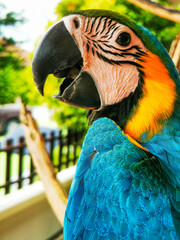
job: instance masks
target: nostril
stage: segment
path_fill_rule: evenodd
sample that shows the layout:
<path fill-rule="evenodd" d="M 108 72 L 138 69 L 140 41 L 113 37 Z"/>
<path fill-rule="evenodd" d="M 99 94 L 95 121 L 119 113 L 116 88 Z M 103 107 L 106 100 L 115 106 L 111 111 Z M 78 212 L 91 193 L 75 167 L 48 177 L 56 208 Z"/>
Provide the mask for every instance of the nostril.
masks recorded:
<path fill-rule="evenodd" d="M 75 28 L 78 29 L 80 25 L 79 20 L 80 19 L 75 18 L 73 21 Z"/>

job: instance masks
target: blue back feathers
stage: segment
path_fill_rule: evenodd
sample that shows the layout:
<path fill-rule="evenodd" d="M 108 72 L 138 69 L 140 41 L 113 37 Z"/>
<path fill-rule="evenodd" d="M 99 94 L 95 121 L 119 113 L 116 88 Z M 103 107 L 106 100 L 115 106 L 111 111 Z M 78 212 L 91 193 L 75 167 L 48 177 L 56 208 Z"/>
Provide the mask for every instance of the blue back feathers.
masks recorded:
<path fill-rule="evenodd" d="M 123 133 L 119 127 L 111 120 L 106 118 L 102 118 L 95 121 L 88 131 L 86 136 L 78 163 L 76 173 L 70 191 L 64 224 L 64 240 L 82 239 L 86 240 L 91 239 L 102 240 L 131 239 L 138 239 L 142 240 L 147 239 L 169 239 L 178 239 L 176 233 L 175 226 L 171 210 L 171 200 L 168 195 L 164 175 L 164 169 L 158 159 L 151 154 L 146 152 L 132 144 Z M 163 164 L 166 165 L 165 158 Z"/>

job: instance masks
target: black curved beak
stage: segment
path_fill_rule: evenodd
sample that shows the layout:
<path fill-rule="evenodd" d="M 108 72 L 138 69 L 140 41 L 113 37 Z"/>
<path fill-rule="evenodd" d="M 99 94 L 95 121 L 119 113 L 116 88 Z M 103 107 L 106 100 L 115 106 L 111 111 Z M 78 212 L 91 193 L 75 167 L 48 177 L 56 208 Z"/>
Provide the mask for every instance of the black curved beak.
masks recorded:
<path fill-rule="evenodd" d="M 39 43 L 34 54 L 32 68 L 34 81 L 40 93 L 43 95 L 43 88 L 47 77 L 50 73 L 59 78 L 66 77 L 60 87 L 58 95 L 54 96 L 57 99 L 68 104 L 84 108 L 91 109 L 96 109 L 100 108 L 100 98 L 96 87 L 93 79 L 89 73 L 81 71 L 83 64 L 83 60 L 79 49 L 73 38 L 68 31 L 63 21 L 61 21 L 56 24 L 52 26 Z"/>

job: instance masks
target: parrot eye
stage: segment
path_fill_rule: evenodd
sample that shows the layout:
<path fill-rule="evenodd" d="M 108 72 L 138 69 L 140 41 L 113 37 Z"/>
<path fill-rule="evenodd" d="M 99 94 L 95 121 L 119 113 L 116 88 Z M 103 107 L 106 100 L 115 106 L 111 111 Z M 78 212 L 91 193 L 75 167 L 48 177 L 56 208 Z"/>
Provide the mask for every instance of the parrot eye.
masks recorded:
<path fill-rule="evenodd" d="M 131 41 L 131 37 L 129 33 L 125 32 L 122 32 L 118 37 L 116 41 L 120 46 L 128 46 L 129 45 Z"/>
<path fill-rule="evenodd" d="M 79 25 L 79 20 L 76 18 L 73 20 L 75 28 L 78 29 L 80 24 Z"/>

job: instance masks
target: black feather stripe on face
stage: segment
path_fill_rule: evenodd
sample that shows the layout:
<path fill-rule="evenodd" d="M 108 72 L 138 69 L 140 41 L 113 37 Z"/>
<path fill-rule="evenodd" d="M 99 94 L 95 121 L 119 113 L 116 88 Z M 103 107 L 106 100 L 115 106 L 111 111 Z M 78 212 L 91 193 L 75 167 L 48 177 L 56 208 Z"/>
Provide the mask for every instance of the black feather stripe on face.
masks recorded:
<path fill-rule="evenodd" d="M 128 48 L 124 49 L 118 48 L 110 44 L 109 45 L 110 40 L 118 29 L 119 29 L 119 26 L 110 19 L 109 19 L 105 17 L 99 17 L 91 19 L 87 19 L 86 24 L 84 35 L 87 40 L 86 48 L 88 53 L 90 49 L 94 56 L 96 55 L 97 57 L 103 61 L 107 62 L 110 64 L 118 65 L 127 64 L 135 65 L 137 67 L 142 71 L 142 66 L 134 61 L 118 60 L 111 59 L 111 56 L 121 57 L 132 56 L 139 60 L 140 56 L 147 54 L 141 50 L 138 45 L 134 45 Z M 103 25 L 101 32 L 99 28 L 102 23 Z M 136 53 L 128 52 L 132 50 L 135 49 Z M 96 26 L 95 32 L 92 30 Z M 110 49 L 110 50 L 105 49 L 103 46 Z M 88 33 L 88 29 L 90 29 L 89 31 Z M 97 39 L 93 39 L 96 38 L 97 36 Z M 108 57 L 104 56 L 107 55 Z M 104 34 L 106 35 L 101 35 Z"/>
<path fill-rule="evenodd" d="M 146 54 L 139 46 L 135 44 L 128 47 L 124 48 L 113 43 L 111 40 L 118 32 L 120 28 L 119 24 L 112 20 L 105 17 L 97 17 L 86 21 L 86 30 L 84 33 L 85 40 L 87 53 L 91 52 L 95 56 L 99 58 L 100 60 L 112 65 L 116 65 L 121 66 L 125 64 L 129 64 L 137 67 L 139 74 L 139 81 L 137 86 L 134 92 L 131 92 L 129 96 L 125 98 L 120 102 L 102 107 L 100 111 L 93 110 L 89 110 L 88 113 L 89 124 L 101 117 L 107 117 L 115 121 L 123 130 L 125 127 L 127 122 L 131 117 L 137 106 L 139 101 L 142 97 L 142 93 L 143 77 L 143 69 L 139 61 L 137 63 L 136 59 L 139 60 L 141 56 L 146 55 Z M 131 56 L 135 59 L 133 60 L 125 58 L 128 56 Z"/>

